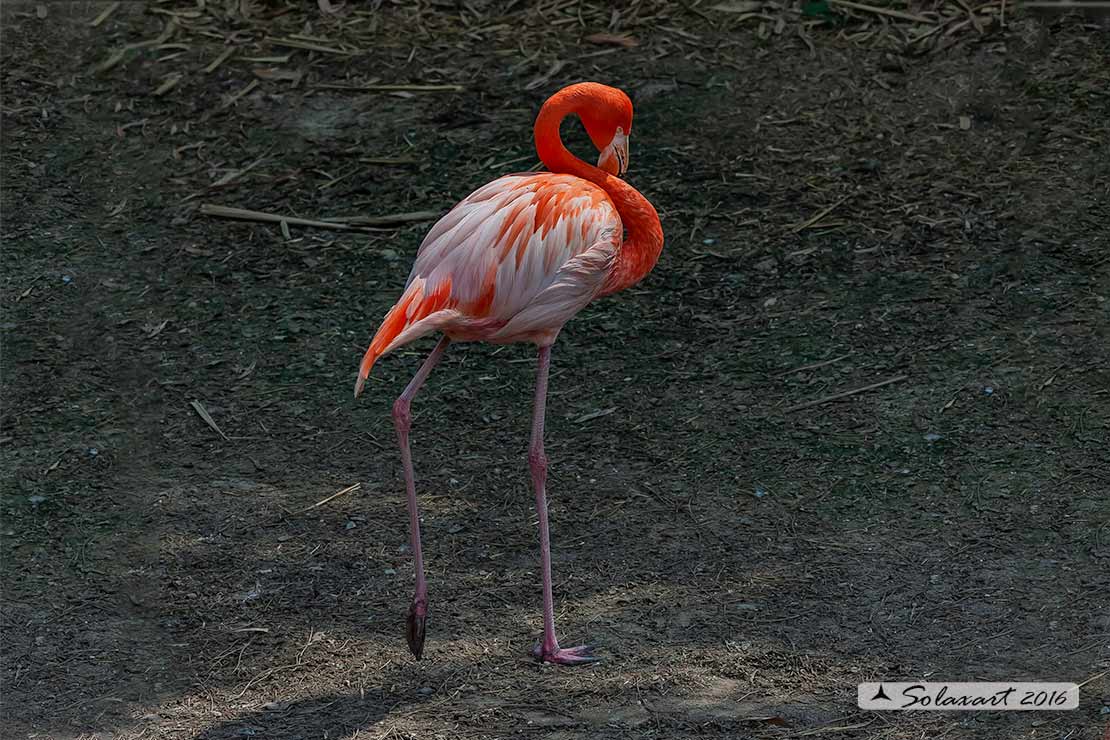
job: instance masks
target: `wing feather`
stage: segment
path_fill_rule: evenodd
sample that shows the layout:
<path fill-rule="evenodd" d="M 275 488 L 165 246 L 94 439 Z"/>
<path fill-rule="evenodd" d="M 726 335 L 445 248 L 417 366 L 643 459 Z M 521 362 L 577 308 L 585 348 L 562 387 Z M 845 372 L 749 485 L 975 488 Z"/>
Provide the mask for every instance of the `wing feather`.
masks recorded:
<path fill-rule="evenodd" d="M 606 193 L 594 184 L 572 176 L 552 173 L 528 173 L 504 176 L 476 190 L 433 225 L 420 246 L 401 299 L 386 316 L 362 362 L 358 390 L 377 357 L 430 331 L 460 332 L 482 326 L 482 338 L 509 341 L 532 332 L 555 331 L 597 293 L 619 247 L 623 230 L 618 212 Z"/>
<path fill-rule="evenodd" d="M 607 195 L 597 186 L 572 176 L 543 173 L 505 176 L 486 185 L 458 204 L 431 230 L 419 249 L 408 283 L 420 278 L 433 287 L 451 278 L 451 303 L 468 317 L 506 320 L 524 308 L 528 301 L 551 283 L 562 264 L 606 238 L 620 238 L 620 219 Z M 485 313 L 478 315 L 469 306 L 488 294 L 492 275 L 494 296 Z"/>

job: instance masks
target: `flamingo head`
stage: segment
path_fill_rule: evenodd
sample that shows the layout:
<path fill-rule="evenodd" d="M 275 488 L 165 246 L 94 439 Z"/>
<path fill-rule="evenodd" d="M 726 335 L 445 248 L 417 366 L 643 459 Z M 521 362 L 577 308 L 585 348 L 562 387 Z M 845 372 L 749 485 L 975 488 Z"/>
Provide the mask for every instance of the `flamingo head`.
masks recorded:
<path fill-rule="evenodd" d="M 609 143 L 600 150 L 597 167 L 613 175 L 621 177 L 627 172 L 629 160 L 628 136 L 622 127 L 617 127 Z"/>
<path fill-rule="evenodd" d="M 599 152 L 598 167 L 612 175 L 621 176 L 627 171 L 629 162 L 628 138 L 631 131 L 633 109 L 631 101 L 627 95 L 619 89 L 595 83 L 586 83 L 591 87 L 587 105 L 579 109 L 579 116 L 592 142 Z"/>

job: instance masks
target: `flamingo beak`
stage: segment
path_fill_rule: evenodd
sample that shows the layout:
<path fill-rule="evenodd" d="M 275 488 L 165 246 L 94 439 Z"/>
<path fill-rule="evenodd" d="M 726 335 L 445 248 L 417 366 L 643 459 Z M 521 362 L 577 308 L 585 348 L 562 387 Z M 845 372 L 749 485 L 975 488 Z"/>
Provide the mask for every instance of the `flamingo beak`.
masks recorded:
<path fill-rule="evenodd" d="M 611 141 L 599 155 L 598 167 L 613 175 L 622 176 L 627 172 L 629 163 L 628 137 L 619 128 Z"/>

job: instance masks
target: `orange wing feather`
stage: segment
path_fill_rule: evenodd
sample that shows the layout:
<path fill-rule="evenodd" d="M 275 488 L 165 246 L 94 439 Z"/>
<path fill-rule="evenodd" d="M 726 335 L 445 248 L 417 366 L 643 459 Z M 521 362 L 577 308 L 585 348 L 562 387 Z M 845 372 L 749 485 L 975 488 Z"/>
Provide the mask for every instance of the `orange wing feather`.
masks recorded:
<path fill-rule="evenodd" d="M 551 340 L 565 322 L 597 294 L 619 248 L 623 232 L 619 215 L 608 195 L 599 187 L 575 176 L 547 173 L 528 173 L 504 176 L 479 189 L 459 203 L 432 227 L 421 245 L 402 296 L 385 317 L 361 362 L 356 396 L 378 357 L 437 329 L 456 339 L 502 342 Z"/>

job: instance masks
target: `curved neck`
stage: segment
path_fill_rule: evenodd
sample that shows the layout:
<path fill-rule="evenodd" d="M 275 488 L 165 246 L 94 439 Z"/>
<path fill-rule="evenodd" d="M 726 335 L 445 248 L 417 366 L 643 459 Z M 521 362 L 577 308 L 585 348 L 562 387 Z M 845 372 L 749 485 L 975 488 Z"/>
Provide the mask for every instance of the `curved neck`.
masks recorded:
<path fill-rule="evenodd" d="M 550 172 L 568 174 L 588 180 L 605 190 L 615 205 L 627 233 L 613 268 L 604 285 L 601 294 L 607 295 L 634 285 L 649 273 L 656 263 L 663 247 L 663 234 L 658 214 L 650 202 L 627 182 L 583 161 L 567 150 L 561 139 L 560 126 L 564 118 L 593 103 L 589 96 L 564 90 L 551 97 L 542 107 L 535 124 L 534 131 L 536 149 L 540 159 Z"/>

